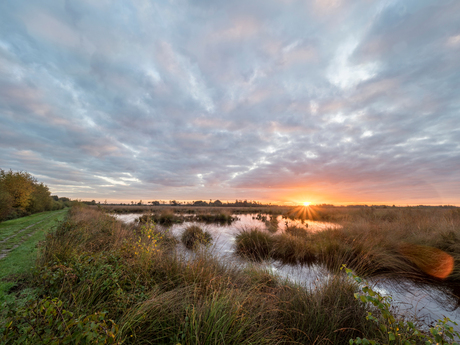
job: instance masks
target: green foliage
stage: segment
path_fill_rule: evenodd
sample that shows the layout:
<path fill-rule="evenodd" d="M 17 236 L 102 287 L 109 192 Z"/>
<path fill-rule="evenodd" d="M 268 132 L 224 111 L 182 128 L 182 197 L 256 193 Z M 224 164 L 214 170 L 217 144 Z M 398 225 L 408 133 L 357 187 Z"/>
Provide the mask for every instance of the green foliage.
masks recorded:
<path fill-rule="evenodd" d="M 71 343 L 78 344 L 113 344 L 117 343 L 116 338 L 118 327 L 112 320 L 106 320 L 106 312 L 97 312 L 88 316 L 82 315 L 77 316 L 63 307 L 63 302 L 56 298 L 52 299 L 48 297 L 40 300 L 29 300 L 25 306 L 18 308 L 11 306 L 8 312 L 8 319 L 6 323 L 0 330 L 2 340 L 4 344 L 67 344 Z"/>
<path fill-rule="evenodd" d="M 460 334 L 456 331 L 448 323 L 457 324 L 446 317 L 438 321 L 436 325 L 429 329 L 429 334 L 417 328 L 414 322 L 397 319 L 391 312 L 391 297 L 382 295 L 371 288 L 365 280 L 353 274 L 352 270 L 343 265 L 342 268 L 344 268 L 348 276 L 360 284 L 362 293 L 355 293 L 355 298 L 366 304 L 371 304 L 381 313 L 377 315 L 373 312 L 368 312 L 367 319 L 373 321 L 378 325 L 384 344 L 393 345 L 398 345 L 423 344 L 427 345 L 432 344 L 446 345 L 450 344 L 455 345 L 459 343 L 454 339 L 460 339 Z M 349 340 L 349 344 L 378 345 L 381 344 L 376 340 L 357 337 Z"/>
<path fill-rule="evenodd" d="M 136 249 L 135 254 L 138 255 L 143 255 L 152 253 L 159 250 L 157 247 L 157 243 L 162 240 L 163 236 L 155 231 L 155 223 L 147 223 L 140 226 L 140 235 L 135 245 Z"/>
<path fill-rule="evenodd" d="M 0 190 L 8 193 L 12 198 L 12 207 L 16 208 L 25 209 L 29 206 L 32 192 L 34 192 L 35 188 L 36 179 L 26 172 L 21 172 L 5 171 L 0 168 Z"/>
<path fill-rule="evenodd" d="M 0 221 L 13 219 L 29 215 L 29 214 L 52 210 L 56 210 L 64 208 L 64 203 L 52 199 L 48 187 L 42 183 L 38 183 L 36 179 L 28 173 L 23 171 L 15 172 L 11 170 L 7 171 L 0 169 Z"/>
<path fill-rule="evenodd" d="M 50 193 L 48 187 L 42 183 L 36 183 L 34 186 L 34 191 L 32 192 L 27 210 L 32 213 L 36 213 L 46 211 L 52 209 L 53 201 L 54 200 L 50 197 Z"/>

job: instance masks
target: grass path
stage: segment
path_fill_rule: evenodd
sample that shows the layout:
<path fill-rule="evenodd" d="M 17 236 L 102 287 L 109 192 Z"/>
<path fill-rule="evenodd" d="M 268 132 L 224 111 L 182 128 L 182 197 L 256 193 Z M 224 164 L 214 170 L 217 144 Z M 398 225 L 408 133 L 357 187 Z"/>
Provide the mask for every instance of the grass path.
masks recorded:
<path fill-rule="evenodd" d="M 9 294 L 14 287 L 20 284 L 22 279 L 21 277 L 30 272 L 34 265 L 37 253 L 37 243 L 45 238 L 46 233 L 63 220 L 69 209 L 64 210 L 45 212 L 26 217 L 0 223 L 0 306 L 7 300 L 15 299 Z"/>

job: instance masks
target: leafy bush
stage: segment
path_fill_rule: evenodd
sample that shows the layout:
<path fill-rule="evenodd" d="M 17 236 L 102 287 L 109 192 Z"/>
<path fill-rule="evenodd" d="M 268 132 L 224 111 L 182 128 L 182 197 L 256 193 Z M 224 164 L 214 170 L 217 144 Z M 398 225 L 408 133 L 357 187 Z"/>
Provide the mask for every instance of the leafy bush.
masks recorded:
<path fill-rule="evenodd" d="M 62 301 L 56 298 L 46 298 L 36 301 L 31 300 L 23 307 L 10 309 L 7 322 L 0 330 L 3 344 L 66 344 L 70 343 L 87 344 L 118 344 L 116 337 L 118 330 L 118 326 L 111 320 L 105 320 L 106 312 L 101 312 L 95 313 L 87 316 L 83 315 L 76 316 L 71 312 L 64 309 Z"/>
<path fill-rule="evenodd" d="M 446 317 L 442 320 L 438 320 L 437 324 L 429 329 L 429 333 L 420 330 L 413 322 L 395 318 L 391 311 L 391 297 L 382 295 L 371 288 L 366 281 L 356 275 L 344 265 L 343 266 L 347 275 L 361 285 L 361 289 L 362 293 L 355 293 L 355 298 L 366 304 L 372 304 L 376 309 L 380 311 L 380 316 L 370 310 L 365 318 L 374 322 L 378 325 L 380 332 L 380 338 L 384 339 L 385 343 L 389 345 L 409 344 L 434 344 L 445 345 L 449 344 L 458 345 L 454 338 L 460 339 L 460 334 L 456 331 L 448 323 L 457 324 Z M 349 344 L 379 345 L 379 342 L 375 339 L 358 338 L 349 340 Z"/>

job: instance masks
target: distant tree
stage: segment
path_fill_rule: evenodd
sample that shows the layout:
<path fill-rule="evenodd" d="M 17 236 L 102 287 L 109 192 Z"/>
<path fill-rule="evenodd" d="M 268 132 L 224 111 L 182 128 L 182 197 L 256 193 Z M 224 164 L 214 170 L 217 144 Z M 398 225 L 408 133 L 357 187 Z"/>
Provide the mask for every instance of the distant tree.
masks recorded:
<path fill-rule="evenodd" d="M 30 202 L 27 208 L 27 212 L 35 213 L 52 210 L 53 199 L 50 197 L 50 193 L 48 187 L 42 183 L 39 184 L 35 184 L 35 188 L 30 197 Z"/>
<path fill-rule="evenodd" d="M 208 203 L 206 201 L 198 200 L 199 201 L 194 201 L 193 204 L 195 206 L 208 206 Z"/>
<path fill-rule="evenodd" d="M 0 169 L 0 221 L 8 219 L 12 219 L 24 216 L 33 213 L 64 208 L 65 206 L 70 206 L 70 199 L 66 198 L 59 198 L 57 195 L 51 196 L 48 187 L 44 184 L 37 181 L 33 176 L 26 172 L 20 171 L 15 173 L 11 170 L 7 171 Z M 68 200 L 69 205 L 61 200 Z"/>
<path fill-rule="evenodd" d="M 136 204 L 140 206 L 142 205 L 142 200 L 141 200 Z"/>
<path fill-rule="evenodd" d="M 18 208 L 24 210 L 28 207 L 31 201 L 31 194 L 34 192 L 36 179 L 32 177 L 29 173 L 20 171 L 21 172 L 15 172 L 11 171 L 6 172 L 0 169 L 1 190 L 9 194 L 12 198 L 12 208 Z"/>

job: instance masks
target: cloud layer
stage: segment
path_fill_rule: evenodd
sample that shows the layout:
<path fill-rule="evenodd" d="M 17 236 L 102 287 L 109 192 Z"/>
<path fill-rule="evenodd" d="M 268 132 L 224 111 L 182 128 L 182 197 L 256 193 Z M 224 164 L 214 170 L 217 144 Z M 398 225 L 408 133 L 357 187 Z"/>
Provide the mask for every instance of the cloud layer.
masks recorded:
<path fill-rule="evenodd" d="M 356 1 L 336 0 L 298 1 L 292 0 L 250 1 L 88 1 L 78 0 L 33 2 L 18 0 L 0 3 L 0 168 L 26 170 L 48 185 L 54 193 L 75 198 L 104 200 L 205 199 L 253 199 L 278 201 L 353 202 L 460 204 L 460 3 L 456 1 Z"/>

